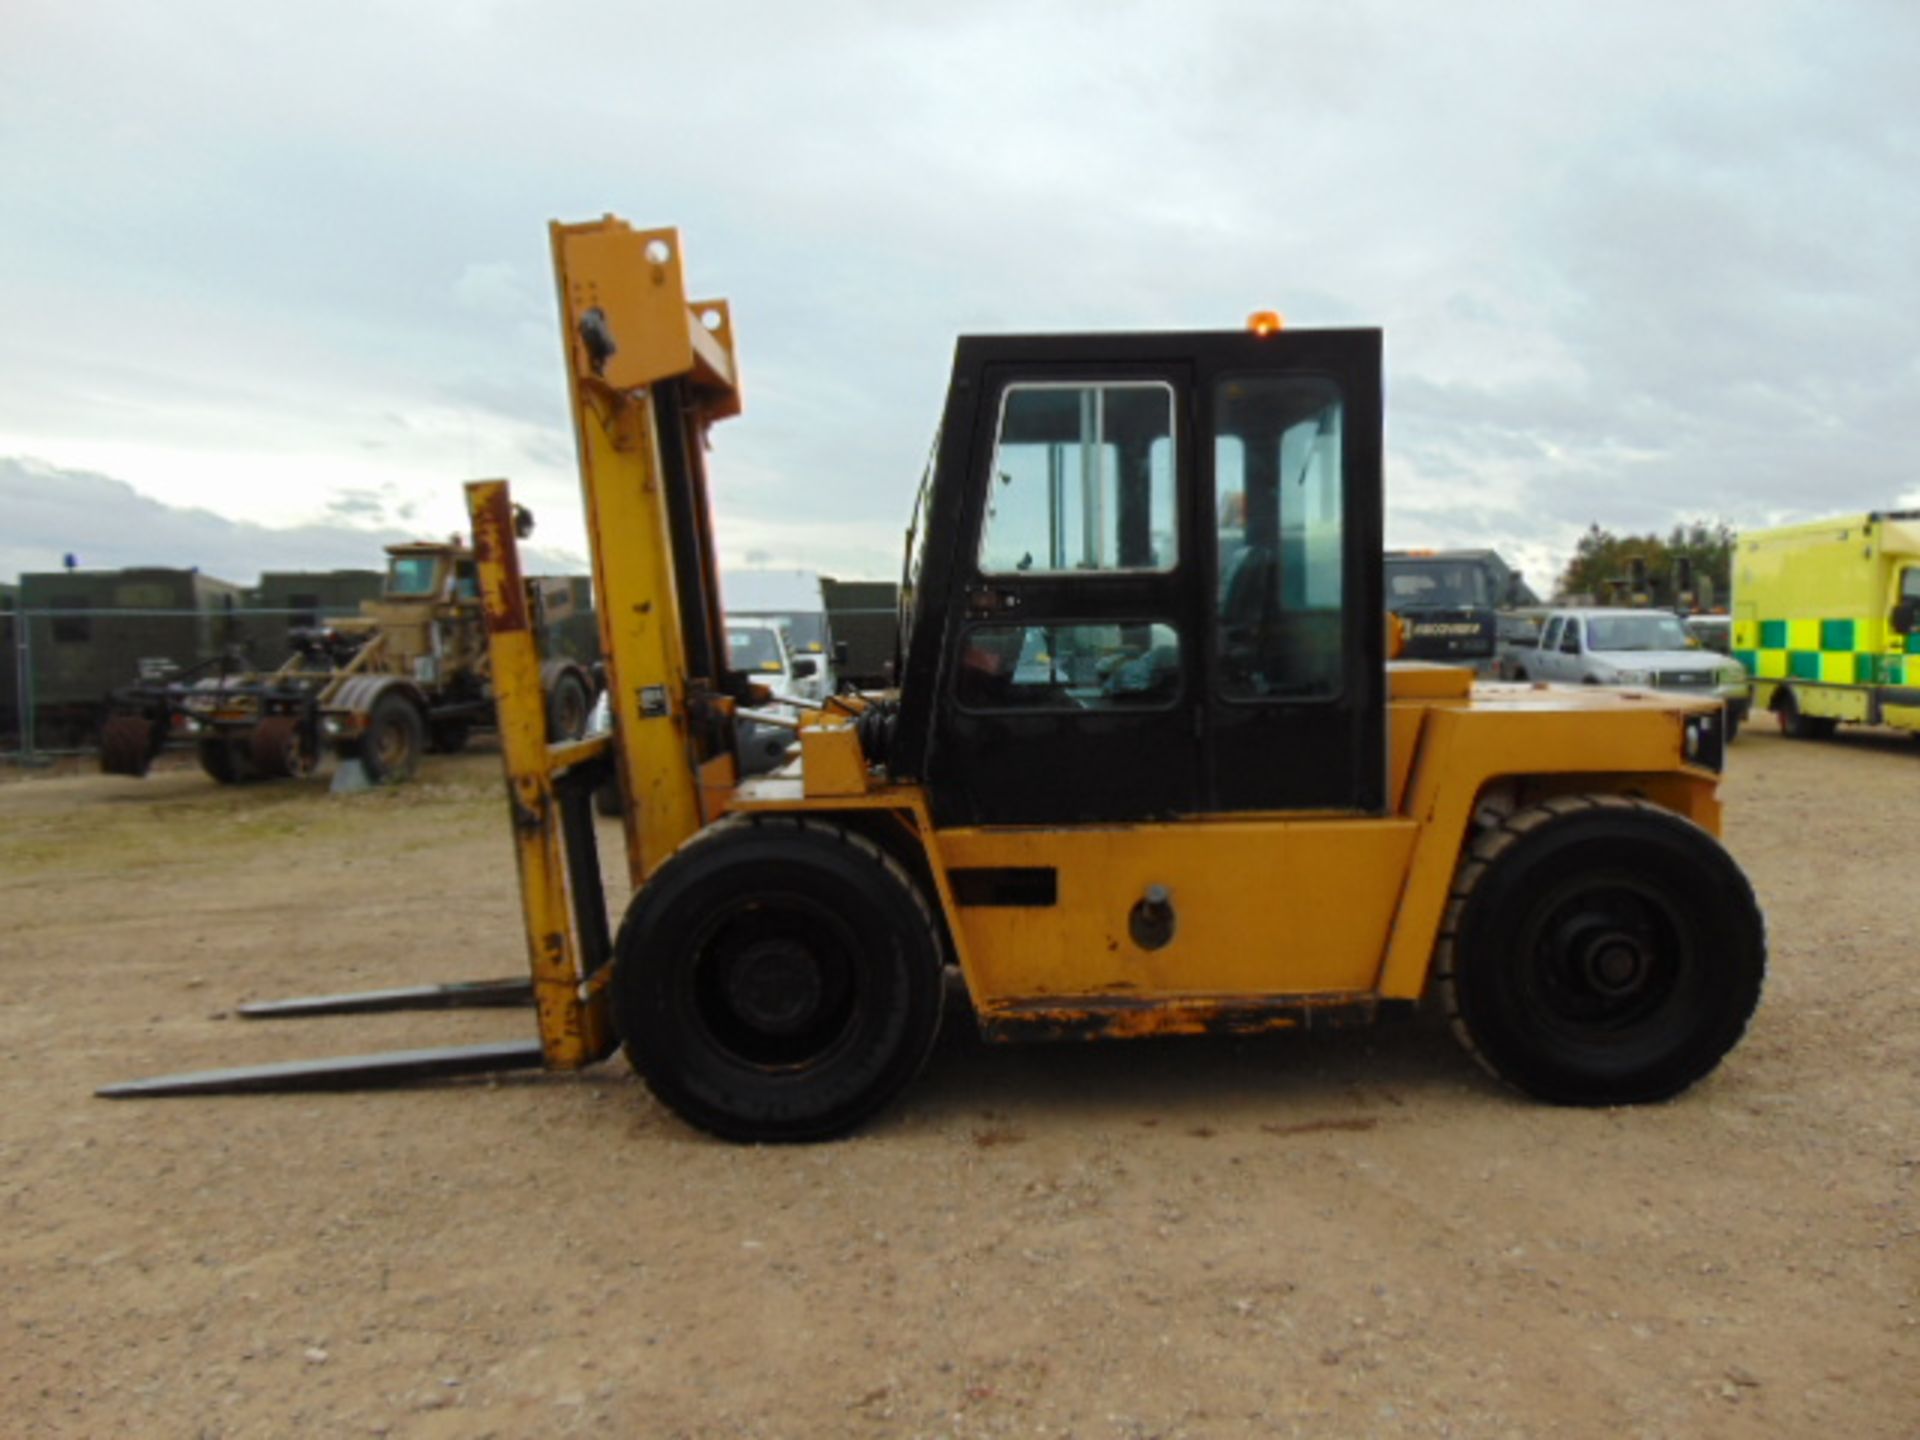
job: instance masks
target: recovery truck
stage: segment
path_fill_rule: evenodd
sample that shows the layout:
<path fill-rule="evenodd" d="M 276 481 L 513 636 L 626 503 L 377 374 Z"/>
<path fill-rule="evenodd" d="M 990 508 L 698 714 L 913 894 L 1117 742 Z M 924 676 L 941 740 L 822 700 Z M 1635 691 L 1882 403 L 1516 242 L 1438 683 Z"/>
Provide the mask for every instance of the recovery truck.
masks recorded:
<path fill-rule="evenodd" d="M 1785 734 L 1798 738 L 1829 738 L 1840 723 L 1878 724 L 1920 733 L 1920 511 L 1869 512 L 1739 535 L 1733 563 L 1733 653 L 1753 676 L 1751 710 L 1773 712 Z"/>
<path fill-rule="evenodd" d="M 1480 549 L 1442 551 L 1418 549 L 1386 551 L 1384 566 L 1387 608 L 1401 619 L 1405 634 L 1403 658 L 1463 665 L 1484 677 L 1495 674 L 1501 612 L 1538 603 L 1519 572 L 1512 569 L 1496 551 Z"/>
<path fill-rule="evenodd" d="M 222 784 L 308 774 L 326 749 L 359 762 L 375 783 L 399 782 L 413 775 L 426 748 L 452 754 L 465 746 L 472 729 L 493 724 L 490 666 L 474 558 L 465 542 L 392 544 L 380 599 L 362 602 L 361 615 L 291 632 L 292 653 L 272 672 L 260 672 L 230 653 L 164 679 L 142 681 L 114 692 L 101 735 L 101 766 L 105 772 L 144 777 L 171 733 L 192 735 L 203 771 Z M 594 691 L 589 671 L 579 663 L 553 658 L 542 668 L 550 728 L 555 738 L 578 738 L 584 730 Z"/>
<path fill-rule="evenodd" d="M 904 558 L 897 691 L 832 697 L 802 719 L 797 764 L 740 780 L 730 716 L 766 697 L 727 665 L 704 462 L 710 431 L 742 408 L 733 323 L 725 303 L 686 297 L 680 235 L 606 220 L 552 228 L 563 334 L 610 691 L 610 734 L 549 744 L 506 483 L 467 487 L 493 664 L 531 981 L 292 1002 L 280 1012 L 532 998 L 537 1033 L 520 1042 L 219 1071 L 111 1087 L 115 1096 L 351 1084 L 526 1065 L 577 1070 L 623 1050 L 655 1096 L 695 1126 L 738 1141 L 810 1141 L 846 1133 L 892 1101 L 926 1061 L 956 969 L 987 1038 L 1013 1041 L 1260 1032 L 1373 1019 L 1431 997 L 1487 1069 L 1545 1102 L 1603 1106 L 1667 1099 L 1710 1073 L 1742 1034 L 1762 990 L 1765 934 L 1749 881 L 1718 841 L 1722 712 L 1712 701 L 1587 687 L 1473 686 L 1465 669 L 1390 660 L 1382 577 L 1381 334 L 1371 330 L 1285 330 L 1261 316 L 1247 331 L 963 337 Z M 615 929 L 601 887 L 590 794 L 615 774 L 632 899 Z"/>

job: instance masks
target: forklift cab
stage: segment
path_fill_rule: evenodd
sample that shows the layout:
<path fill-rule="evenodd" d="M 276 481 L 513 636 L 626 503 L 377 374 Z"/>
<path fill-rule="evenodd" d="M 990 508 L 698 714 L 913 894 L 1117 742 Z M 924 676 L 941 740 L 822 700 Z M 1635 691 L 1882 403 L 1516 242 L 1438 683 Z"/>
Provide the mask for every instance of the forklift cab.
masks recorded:
<path fill-rule="evenodd" d="M 1380 814 L 1385 802 L 1380 472 L 1380 332 L 1251 332 L 966 338 L 958 346 L 945 421 L 908 575 L 901 714 L 887 763 L 894 778 L 924 780 L 941 826 L 1138 822 L 1219 812 L 1306 811 Z"/>

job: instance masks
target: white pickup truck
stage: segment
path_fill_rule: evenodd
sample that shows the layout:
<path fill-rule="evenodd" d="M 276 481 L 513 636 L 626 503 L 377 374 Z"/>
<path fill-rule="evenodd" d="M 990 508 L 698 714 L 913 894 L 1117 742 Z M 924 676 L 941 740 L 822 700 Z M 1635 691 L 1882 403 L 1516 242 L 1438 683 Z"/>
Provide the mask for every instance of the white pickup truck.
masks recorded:
<path fill-rule="evenodd" d="M 1495 666 L 1501 679 L 1634 686 L 1696 693 L 1718 697 L 1727 707 L 1727 739 L 1732 739 L 1747 711 L 1749 685 L 1747 673 L 1738 662 L 1701 646 L 1678 617 L 1665 611 L 1615 608 L 1579 608 L 1546 611 L 1535 634 L 1503 638 Z"/>

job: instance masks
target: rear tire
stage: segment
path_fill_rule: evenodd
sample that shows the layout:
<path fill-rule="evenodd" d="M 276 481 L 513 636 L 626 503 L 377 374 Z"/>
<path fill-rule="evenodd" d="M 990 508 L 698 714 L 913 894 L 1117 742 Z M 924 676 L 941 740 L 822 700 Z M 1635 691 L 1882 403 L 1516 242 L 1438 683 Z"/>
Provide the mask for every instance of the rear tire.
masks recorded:
<path fill-rule="evenodd" d="M 557 677 L 547 698 L 547 735 L 550 743 L 576 740 L 584 737 L 592 703 L 587 684 L 575 670 L 565 670 Z"/>
<path fill-rule="evenodd" d="M 1837 730 L 1838 721 L 1830 717 L 1805 716 L 1801 711 L 1796 696 L 1790 688 L 1781 686 L 1774 705 L 1782 733 L 1790 738 L 1801 739 L 1829 739 Z"/>
<path fill-rule="evenodd" d="M 255 778 L 256 772 L 249 751 L 249 741 L 224 738 L 209 738 L 198 741 L 197 751 L 199 762 L 204 772 L 218 783 L 225 785 L 243 784 Z"/>
<path fill-rule="evenodd" d="M 304 778 L 312 772 L 316 757 L 298 718 L 290 715 L 268 717 L 260 722 L 253 733 L 247 750 L 255 772 L 264 777 Z"/>
<path fill-rule="evenodd" d="M 359 758 L 369 779 L 376 784 L 393 784 L 405 781 L 416 773 L 425 744 L 425 723 L 417 707 L 402 694 L 389 692 L 375 700 L 369 713 L 369 721 L 359 740 Z"/>
<path fill-rule="evenodd" d="M 1476 839 L 1459 870 L 1436 955 L 1436 989 L 1462 1043 L 1492 1073 L 1526 1093 L 1552 1103 L 1589 1106 L 1654 1102 L 1677 1095 L 1712 1071 L 1741 1037 L 1761 995 L 1766 955 L 1763 921 L 1745 874 L 1711 835 L 1671 811 L 1614 794 L 1556 798 L 1508 817 Z"/>
<path fill-rule="evenodd" d="M 140 778 L 148 773 L 165 737 L 164 723 L 139 714 L 120 714 L 109 717 L 103 726 L 99 739 L 102 772 Z"/>
<path fill-rule="evenodd" d="M 690 1124 L 731 1141 L 802 1142 L 828 1139 L 851 1131 L 886 1105 L 922 1068 L 938 1030 L 943 999 L 942 948 L 925 898 L 903 868 L 864 838 L 820 822 L 768 817 L 723 821 L 681 848 L 639 891 L 620 930 L 610 997 L 626 1054 L 656 1097 Z"/>

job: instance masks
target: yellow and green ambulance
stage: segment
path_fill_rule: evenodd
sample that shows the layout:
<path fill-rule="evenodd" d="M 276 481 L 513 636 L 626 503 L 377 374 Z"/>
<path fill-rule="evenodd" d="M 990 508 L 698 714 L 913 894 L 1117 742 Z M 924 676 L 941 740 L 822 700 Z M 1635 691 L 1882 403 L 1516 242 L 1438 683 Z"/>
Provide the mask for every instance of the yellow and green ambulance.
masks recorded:
<path fill-rule="evenodd" d="M 1776 713 L 1784 733 L 1801 738 L 1825 738 L 1841 723 L 1880 724 L 1920 732 L 1920 510 L 1863 514 L 1740 534 L 1733 567 L 1733 652 L 1753 676 L 1752 711 Z"/>

